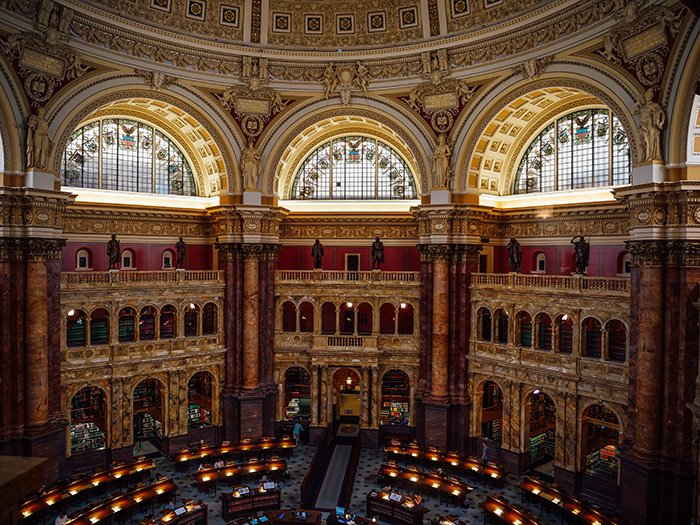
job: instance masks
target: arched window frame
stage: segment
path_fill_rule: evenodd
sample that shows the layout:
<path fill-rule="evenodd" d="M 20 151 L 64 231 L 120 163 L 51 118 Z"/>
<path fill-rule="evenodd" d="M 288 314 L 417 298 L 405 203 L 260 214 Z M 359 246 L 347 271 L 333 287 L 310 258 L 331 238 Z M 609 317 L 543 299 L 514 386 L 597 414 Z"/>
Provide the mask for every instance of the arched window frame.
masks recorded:
<path fill-rule="evenodd" d="M 542 274 L 546 273 L 546 255 L 542 252 L 537 252 L 534 254 L 533 269 L 531 273 L 538 274 Z"/>
<path fill-rule="evenodd" d="M 406 160 L 390 145 L 376 138 L 369 136 L 340 136 L 332 139 L 319 146 L 306 157 L 295 175 L 290 198 L 294 200 L 393 200 L 418 199 L 418 194 L 415 176 Z"/>
<path fill-rule="evenodd" d="M 135 259 L 135 255 L 132 249 L 123 249 L 121 255 L 121 269 L 125 269 L 134 270 L 137 268 Z"/>
<path fill-rule="evenodd" d="M 628 137 L 619 119 L 607 108 L 584 108 L 557 118 L 544 128 L 529 145 L 522 156 L 515 178 L 513 190 L 514 194 L 562 191 L 585 188 L 623 185 L 631 183 L 631 159 Z"/>
<path fill-rule="evenodd" d="M 76 271 L 88 271 L 92 270 L 92 255 L 90 251 L 86 248 L 82 248 L 77 251 L 76 256 Z"/>
<path fill-rule="evenodd" d="M 173 251 L 169 249 L 163 251 L 161 259 L 161 269 L 173 269 L 174 267 L 173 260 L 174 262 L 175 258 Z"/>

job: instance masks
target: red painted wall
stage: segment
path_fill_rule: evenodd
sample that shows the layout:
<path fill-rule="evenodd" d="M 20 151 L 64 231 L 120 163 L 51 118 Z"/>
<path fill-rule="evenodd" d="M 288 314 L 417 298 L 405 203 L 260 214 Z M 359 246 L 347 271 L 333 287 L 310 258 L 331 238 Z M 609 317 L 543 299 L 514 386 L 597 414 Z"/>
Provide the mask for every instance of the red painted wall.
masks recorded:
<path fill-rule="evenodd" d="M 324 246 L 324 254 L 322 265 L 322 270 L 345 270 L 345 254 L 360 254 L 360 271 L 368 271 L 372 269 L 371 246 L 361 247 Z M 385 246 L 385 261 L 380 268 L 385 271 L 420 271 L 420 257 L 416 247 L 395 247 Z M 284 246 L 280 249 L 279 260 L 279 270 L 313 270 L 313 259 L 311 255 L 311 246 Z"/>
<path fill-rule="evenodd" d="M 131 266 L 136 266 L 136 271 L 155 271 L 161 269 L 163 252 L 169 249 L 172 253 L 172 265 L 176 264 L 175 247 L 167 245 L 133 244 L 122 241 L 120 245 L 121 250 L 130 249 L 134 254 L 135 259 Z M 65 272 L 71 272 L 76 271 L 77 263 L 77 252 L 81 249 L 87 249 L 91 254 L 92 270 L 97 271 L 108 271 L 108 264 L 106 253 L 106 243 L 69 243 L 64 247 L 62 254 L 61 269 Z M 213 246 L 207 245 L 187 245 L 185 259 L 185 269 L 192 270 L 207 270 L 213 268 Z"/>

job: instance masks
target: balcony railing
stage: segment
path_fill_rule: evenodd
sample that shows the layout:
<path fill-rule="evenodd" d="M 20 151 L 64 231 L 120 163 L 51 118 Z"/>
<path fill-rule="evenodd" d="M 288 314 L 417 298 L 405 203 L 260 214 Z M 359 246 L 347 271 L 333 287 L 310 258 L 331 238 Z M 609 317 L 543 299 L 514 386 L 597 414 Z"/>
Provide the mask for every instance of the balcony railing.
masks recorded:
<path fill-rule="evenodd" d="M 80 287 L 97 285 L 112 286 L 134 285 L 145 284 L 143 285 L 190 283 L 223 283 L 223 272 L 215 270 L 164 270 L 160 271 L 120 271 L 98 272 L 62 272 L 61 277 L 62 287 Z"/>
<path fill-rule="evenodd" d="M 576 294 L 592 292 L 615 295 L 629 295 L 630 289 L 630 280 L 627 278 L 591 277 L 580 275 L 563 276 L 547 275 L 505 273 L 476 273 L 471 275 L 471 286 L 477 288 L 491 288 L 521 290 L 526 289 L 557 290 Z"/>
<path fill-rule="evenodd" d="M 414 272 L 371 271 L 359 271 L 355 272 L 343 271 L 303 270 L 278 270 L 276 278 L 278 282 L 321 282 L 325 283 L 338 282 L 348 283 L 353 282 L 359 282 L 363 283 L 370 282 L 420 282 L 420 272 Z"/>

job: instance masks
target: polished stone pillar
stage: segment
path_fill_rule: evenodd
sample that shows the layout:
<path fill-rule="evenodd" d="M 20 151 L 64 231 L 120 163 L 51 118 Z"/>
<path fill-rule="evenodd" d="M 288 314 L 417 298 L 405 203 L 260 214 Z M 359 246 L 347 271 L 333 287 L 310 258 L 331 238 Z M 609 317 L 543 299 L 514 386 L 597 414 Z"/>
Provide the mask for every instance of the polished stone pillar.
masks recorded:
<path fill-rule="evenodd" d="M 435 400 L 448 398 L 448 345 L 449 313 L 448 262 L 442 258 L 433 263 L 433 305 L 432 357 L 430 397 Z"/>
<path fill-rule="evenodd" d="M 311 407 L 311 426 L 315 427 L 319 425 L 319 403 L 321 396 L 320 397 L 319 380 L 319 371 L 317 365 L 312 365 L 311 370 L 311 383 L 310 387 Z"/>
<path fill-rule="evenodd" d="M 26 317 L 27 321 L 26 344 L 26 398 L 27 424 L 31 426 L 42 426 L 48 422 L 48 400 L 49 396 L 48 373 L 47 334 L 48 329 L 46 268 L 45 261 L 27 261 Z"/>
<path fill-rule="evenodd" d="M 255 389 L 259 386 L 258 382 L 259 374 L 258 338 L 259 322 L 258 261 L 255 257 L 248 257 L 244 259 L 243 280 L 243 320 L 244 324 L 243 337 L 243 365 L 244 369 L 242 387 L 249 390 Z"/>

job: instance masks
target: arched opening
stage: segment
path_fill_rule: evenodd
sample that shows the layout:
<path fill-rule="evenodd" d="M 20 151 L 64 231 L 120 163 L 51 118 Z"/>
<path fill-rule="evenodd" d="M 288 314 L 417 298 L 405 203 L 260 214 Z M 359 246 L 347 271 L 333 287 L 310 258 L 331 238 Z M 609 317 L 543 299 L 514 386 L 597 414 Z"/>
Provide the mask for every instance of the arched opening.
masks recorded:
<path fill-rule="evenodd" d="M 70 420 L 71 454 L 81 452 L 106 448 L 107 412 L 105 394 L 101 388 L 88 386 L 81 389 L 74 395 L 71 401 L 71 416 Z"/>
<path fill-rule="evenodd" d="M 608 356 L 611 361 L 615 361 L 622 362 L 626 361 L 627 347 L 627 332 L 625 324 L 619 320 L 610 320 L 606 326 L 606 331 L 608 339 Z"/>
<path fill-rule="evenodd" d="M 482 405 L 482 425 L 481 432 L 483 437 L 501 443 L 502 441 L 503 396 L 500 388 L 494 381 L 486 381 L 483 386 Z"/>
<path fill-rule="evenodd" d="M 507 311 L 500 309 L 495 312 L 496 332 L 496 341 L 501 344 L 508 344 L 508 337 L 509 321 Z"/>
<path fill-rule="evenodd" d="M 526 312 L 519 312 L 517 315 L 519 326 L 519 346 L 530 348 L 532 345 L 532 335 L 533 337 L 532 328 L 533 328 L 531 315 Z"/>
<path fill-rule="evenodd" d="M 176 308 L 172 305 L 166 305 L 161 308 L 160 313 L 159 325 L 160 333 L 160 339 L 168 339 L 176 337 L 176 316 L 175 318 Z"/>
<path fill-rule="evenodd" d="M 198 330 L 199 306 L 193 303 L 189 303 L 191 304 L 185 306 L 184 311 L 184 336 L 198 336 Z"/>
<path fill-rule="evenodd" d="M 76 270 L 80 271 L 83 270 L 92 270 L 92 256 L 91 251 L 85 248 L 78 249 L 76 256 Z"/>
<path fill-rule="evenodd" d="M 136 263 L 135 256 L 133 251 L 129 249 L 124 249 L 121 254 L 121 269 L 131 269 L 136 270 Z"/>
<path fill-rule="evenodd" d="M 103 308 L 98 308 L 92 312 L 90 322 L 90 344 L 94 346 L 107 344 L 110 342 L 109 319 L 109 312 Z"/>
<path fill-rule="evenodd" d="M 399 304 L 398 315 L 398 333 L 404 335 L 411 335 L 414 331 L 414 306 L 408 303 L 403 302 Z"/>
<path fill-rule="evenodd" d="M 334 418 L 342 423 L 353 424 L 359 424 L 360 414 L 360 379 L 357 373 L 353 370 L 346 367 L 342 367 L 335 372 L 333 378 L 334 410 L 333 409 Z"/>
<path fill-rule="evenodd" d="M 541 313 L 536 316 L 536 321 L 535 321 L 537 332 L 537 348 L 544 350 L 552 350 L 552 322 L 550 316 L 544 313 Z"/>
<path fill-rule="evenodd" d="M 123 307 L 118 314 L 118 336 L 119 342 L 133 342 L 135 339 L 135 319 L 136 311 L 131 307 Z"/>
<path fill-rule="evenodd" d="M 395 334 L 395 321 L 396 309 L 394 305 L 390 303 L 383 303 L 380 308 L 380 334 Z"/>
<path fill-rule="evenodd" d="M 214 382 L 212 374 L 208 372 L 196 372 L 188 382 L 188 430 L 196 428 L 210 426 L 213 422 L 212 410 L 213 384 Z"/>
<path fill-rule="evenodd" d="M 134 390 L 133 405 L 133 417 L 134 421 L 133 434 L 135 449 L 135 455 L 139 455 L 153 447 L 157 449 L 161 448 L 164 429 L 164 387 L 159 380 L 151 378 L 140 382 Z"/>
<path fill-rule="evenodd" d="M 300 312 L 299 311 L 300 316 L 299 325 L 301 332 L 313 332 L 314 328 L 314 305 L 310 302 L 306 301 L 301 303 L 299 308 Z"/>
<path fill-rule="evenodd" d="M 209 335 L 216 334 L 218 325 L 217 320 L 218 309 L 216 304 L 212 303 L 207 303 L 204 307 L 202 311 L 202 335 Z"/>
<path fill-rule="evenodd" d="M 354 303 L 348 301 L 341 304 L 340 309 L 340 334 L 346 335 L 350 335 L 354 333 L 355 327 L 355 321 L 356 313 L 354 307 Z"/>
<path fill-rule="evenodd" d="M 594 318 L 587 318 L 582 321 L 583 333 L 582 332 L 583 340 L 584 355 L 587 357 L 600 358 L 602 354 L 602 328 L 600 322 Z"/>
<path fill-rule="evenodd" d="M 155 339 L 155 329 L 156 309 L 152 306 L 146 306 L 141 309 L 139 317 L 139 340 L 151 340 Z"/>
<path fill-rule="evenodd" d="M 525 427 L 528 431 L 527 442 L 529 449 L 529 466 L 543 468 L 542 472 L 549 471 L 549 466 L 542 466 L 553 461 L 555 454 L 556 416 L 556 409 L 553 400 L 547 395 L 536 389 L 526 402 L 526 420 L 530 423 Z"/>
<path fill-rule="evenodd" d="M 479 331 L 478 335 L 480 340 L 486 342 L 490 342 L 492 333 L 491 326 L 491 312 L 486 308 L 481 308 L 478 312 L 478 322 L 477 324 Z"/>
<path fill-rule="evenodd" d="M 336 307 L 333 303 L 327 302 L 322 305 L 322 334 L 334 334 L 336 331 Z"/>
<path fill-rule="evenodd" d="M 617 262 L 617 271 L 618 275 L 623 276 L 628 276 L 631 274 L 632 258 L 630 251 L 623 251 L 618 255 Z"/>
<path fill-rule="evenodd" d="M 357 333 L 361 335 L 369 335 L 372 333 L 373 325 L 372 320 L 373 314 L 372 307 L 369 303 L 362 303 L 358 306 L 357 317 Z"/>
<path fill-rule="evenodd" d="M 282 306 L 282 330 L 285 332 L 296 332 L 296 319 L 297 311 L 295 303 L 291 301 L 285 301 Z"/>
<path fill-rule="evenodd" d="M 162 253 L 161 264 L 162 269 L 169 269 L 173 268 L 174 255 L 172 250 L 167 249 Z"/>
<path fill-rule="evenodd" d="M 410 425 L 410 407 L 411 389 L 410 380 L 407 374 L 400 370 L 390 370 L 384 374 L 381 383 L 381 407 L 380 418 L 381 424 L 393 424 Z"/>
<path fill-rule="evenodd" d="M 532 269 L 533 267 L 532 273 L 546 273 L 546 255 L 541 252 L 536 252 L 533 256 L 533 262 Z"/>
<path fill-rule="evenodd" d="M 82 310 L 73 309 L 68 312 L 66 326 L 66 343 L 68 347 L 79 346 L 84 346 L 86 343 L 86 313 Z"/>
<path fill-rule="evenodd" d="M 286 420 L 295 419 L 306 420 L 310 419 L 311 406 L 310 391 L 310 375 L 303 367 L 291 367 L 285 372 L 284 395 L 285 412 L 284 416 Z"/>
<path fill-rule="evenodd" d="M 557 348 L 560 353 L 571 354 L 573 349 L 573 320 L 566 314 L 564 314 L 557 318 Z"/>
<path fill-rule="evenodd" d="M 607 474 L 617 476 L 619 464 L 617 447 L 621 439 L 621 430 L 620 423 L 615 413 L 603 404 L 595 404 L 585 410 L 582 423 L 582 449 L 585 459 L 585 468 L 591 472 Z"/>

